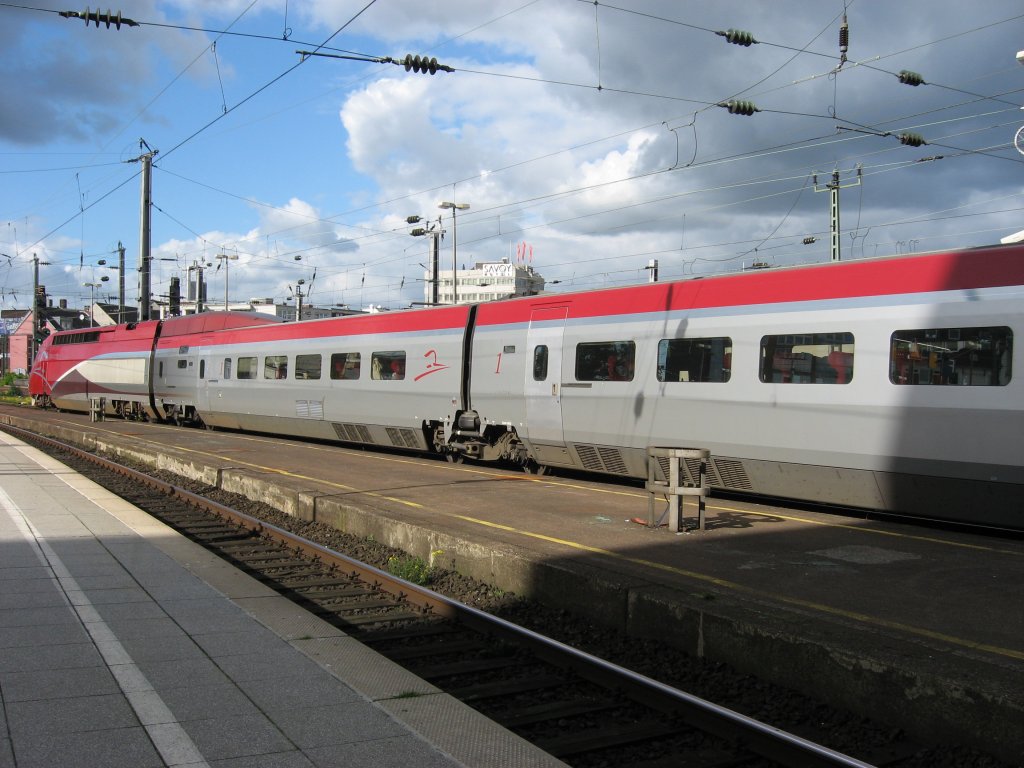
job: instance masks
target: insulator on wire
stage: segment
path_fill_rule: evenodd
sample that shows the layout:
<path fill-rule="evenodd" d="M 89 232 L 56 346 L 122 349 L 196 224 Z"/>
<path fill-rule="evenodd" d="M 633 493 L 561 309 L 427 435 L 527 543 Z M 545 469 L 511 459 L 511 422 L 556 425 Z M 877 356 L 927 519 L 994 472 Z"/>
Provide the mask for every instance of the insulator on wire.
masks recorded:
<path fill-rule="evenodd" d="M 839 31 L 839 43 L 840 53 L 845 59 L 845 55 L 848 51 L 849 45 L 849 27 L 845 13 Z"/>
<path fill-rule="evenodd" d="M 912 133 L 904 133 L 902 134 L 898 134 L 897 137 L 901 144 L 914 147 L 919 147 L 928 143 L 925 140 L 920 134 Z"/>
<path fill-rule="evenodd" d="M 749 116 L 761 111 L 752 101 L 739 100 L 741 101 L 718 102 L 717 106 L 725 108 L 732 114 L 737 114 Z"/>
<path fill-rule="evenodd" d="M 420 73 L 428 73 L 434 75 L 439 70 L 447 72 L 453 72 L 454 68 L 447 65 L 439 64 L 436 58 L 430 58 L 423 56 L 407 54 L 402 62 L 407 72 L 411 70 Z"/>
<path fill-rule="evenodd" d="M 812 244 L 816 242 L 818 238 L 814 236 L 808 236 L 803 238 L 802 242 L 804 245 L 808 245 Z"/>
<path fill-rule="evenodd" d="M 727 42 L 747 47 L 758 42 L 750 32 L 730 28 L 726 31 L 716 31 L 716 35 L 725 37 Z"/>
<path fill-rule="evenodd" d="M 84 11 L 80 12 L 76 11 L 63 11 L 59 12 L 60 16 L 66 18 L 80 18 L 84 20 L 87 28 L 92 21 L 98 29 L 101 22 L 103 22 L 108 30 L 113 23 L 118 31 L 123 23 L 126 26 L 138 27 L 139 23 L 131 19 L 122 17 L 120 10 L 115 14 L 109 9 L 104 13 L 99 9 L 92 13 L 87 5 Z"/>
<path fill-rule="evenodd" d="M 922 76 L 918 73 L 906 70 L 901 70 L 898 74 L 898 78 L 901 83 L 916 87 L 925 83 Z"/>

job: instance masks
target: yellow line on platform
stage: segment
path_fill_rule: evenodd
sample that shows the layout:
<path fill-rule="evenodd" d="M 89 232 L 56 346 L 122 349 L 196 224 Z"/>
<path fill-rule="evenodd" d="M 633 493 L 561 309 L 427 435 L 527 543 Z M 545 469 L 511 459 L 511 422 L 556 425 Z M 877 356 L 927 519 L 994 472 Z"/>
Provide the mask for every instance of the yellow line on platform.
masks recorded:
<path fill-rule="evenodd" d="M 913 626 L 802 599 L 759 590 L 731 581 L 641 558 L 632 557 L 612 551 L 546 535 L 523 530 L 506 525 L 452 513 L 440 513 L 468 522 L 606 557 L 670 573 L 761 598 L 784 603 L 869 625 L 895 630 L 916 636 L 944 642 L 962 647 L 1024 661 L 1024 652 L 981 643 Z"/>
<path fill-rule="evenodd" d="M 357 494 L 383 499 L 421 510 L 424 506 L 418 503 L 370 491 L 360 490 L 352 486 L 281 469 L 241 460 L 236 457 L 180 446 L 173 446 L 176 450 L 217 459 L 235 465 L 241 465 L 248 468 L 298 479 L 319 483 Z M 139 440 L 161 448 L 167 447 L 154 441 L 139 437 Z M 123 436 L 116 432 L 106 430 L 107 434 Z M 100 429 L 96 431 L 106 431 Z"/>

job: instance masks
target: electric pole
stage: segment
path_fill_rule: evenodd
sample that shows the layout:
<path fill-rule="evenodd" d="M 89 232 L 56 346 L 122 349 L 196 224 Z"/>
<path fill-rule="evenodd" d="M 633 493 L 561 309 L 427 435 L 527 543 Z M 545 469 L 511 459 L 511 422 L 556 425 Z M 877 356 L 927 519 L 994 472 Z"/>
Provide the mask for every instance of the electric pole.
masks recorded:
<path fill-rule="evenodd" d="M 33 252 L 33 284 L 32 329 L 28 347 L 29 354 L 28 359 L 28 365 L 30 369 L 37 354 L 39 345 L 42 339 L 42 331 L 45 327 L 45 320 L 41 317 L 46 304 L 45 293 L 45 287 L 39 286 L 39 266 L 51 264 L 47 262 L 40 262 L 37 254 Z"/>
<path fill-rule="evenodd" d="M 118 244 L 119 260 L 119 295 L 118 318 L 118 324 L 125 323 L 124 315 L 125 311 L 125 248 L 119 240 Z"/>
<path fill-rule="evenodd" d="M 439 216 L 437 223 L 430 222 L 424 227 L 416 227 L 409 233 L 413 236 L 429 236 L 428 252 L 430 267 L 430 299 L 429 304 L 436 306 L 439 302 L 439 252 L 440 240 L 445 232 L 441 227 L 441 220 Z M 411 216 L 406 218 L 408 224 L 415 224 L 423 221 L 421 216 Z"/>
<path fill-rule="evenodd" d="M 140 290 L 139 321 L 151 320 L 151 276 L 150 272 L 151 262 L 151 240 L 150 221 L 152 200 L 151 199 L 151 177 L 152 161 L 159 150 L 153 150 L 144 140 L 140 138 L 140 147 L 145 146 L 147 152 L 128 162 L 142 162 L 141 201 L 140 243 L 139 266 L 140 279 L 139 286 Z"/>
<path fill-rule="evenodd" d="M 832 261 L 841 261 L 839 192 L 841 188 L 856 186 L 862 184 L 862 170 L 859 165 L 856 170 L 856 181 L 841 184 L 838 170 L 833 171 L 831 181 L 819 188 L 817 175 L 814 176 L 814 192 L 821 192 L 828 191 L 830 195 L 830 227 L 831 257 Z"/>

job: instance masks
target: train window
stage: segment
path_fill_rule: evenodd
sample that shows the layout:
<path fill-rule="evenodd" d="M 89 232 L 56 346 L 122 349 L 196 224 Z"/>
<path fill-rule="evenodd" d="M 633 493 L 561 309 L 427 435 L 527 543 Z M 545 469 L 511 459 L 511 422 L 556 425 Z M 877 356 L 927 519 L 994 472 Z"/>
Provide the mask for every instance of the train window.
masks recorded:
<path fill-rule="evenodd" d="M 98 342 L 100 339 L 100 332 L 96 331 L 86 331 L 54 336 L 52 344 L 57 345 L 87 343 Z"/>
<path fill-rule="evenodd" d="M 760 381 L 767 383 L 848 384 L 853 376 L 854 337 L 850 332 L 824 333 L 775 335 L 761 337 L 761 348 Z"/>
<path fill-rule="evenodd" d="M 533 364 L 533 377 L 535 381 L 543 381 L 547 379 L 548 363 L 548 347 L 545 345 L 539 345 L 535 348 Z"/>
<path fill-rule="evenodd" d="M 240 357 L 237 361 L 237 379 L 252 379 L 256 378 L 257 361 L 257 357 Z"/>
<path fill-rule="evenodd" d="M 1010 382 L 1013 339 L 1012 331 L 1007 327 L 944 328 L 899 330 L 892 334 L 890 348 L 890 382 L 900 385 L 937 385 L 1004 386 Z"/>
<path fill-rule="evenodd" d="M 614 341 L 610 342 L 581 343 L 576 346 L 575 378 L 579 381 L 631 381 L 634 375 L 635 353 L 635 343 L 631 341 Z"/>
<path fill-rule="evenodd" d="M 162 378 L 164 374 L 163 367 L 164 369 L 163 362 L 164 361 L 160 361 L 158 367 L 158 377 Z"/>
<path fill-rule="evenodd" d="M 357 352 L 349 352 L 347 353 L 336 353 L 331 355 L 331 368 L 330 377 L 334 380 L 356 380 L 360 378 L 360 373 L 361 355 Z"/>
<path fill-rule="evenodd" d="M 264 357 L 264 366 L 263 379 L 286 379 L 288 370 L 288 361 L 287 356 L 268 356 Z"/>
<path fill-rule="evenodd" d="M 226 358 L 223 362 L 222 377 L 223 379 L 227 380 L 231 378 L 232 365 L 232 361 L 230 358 Z"/>
<path fill-rule="evenodd" d="M 188 361 L 185 359 L 179 359 L 175 362 L 177 362 L 177 369 L 186 369 L 188 366 Z"/>
<path fill-rule="evenodd" d="M 200 360 L 199 367 L 199 378 L 204 380 L 205 376 L 205 360 Z"/>
<path fill-rule="evenodd" d="M 660 382 L 729 382 L 731 375 L 732 339 L 727 337 L 711 337 L 688 339 L 663 339 L 659 342 L 657 364 L 657 377 Z"/>
<path fill-rule="evenodd" d="M 405 378 L 405 371 L 406 355 L 405 351 L 385 351 L 372 353 L 371 360 L 371 378 L 375 380 L 401 380 Z"/>
<path fill-rule="evenodd" d="M 322 360 L 321 355 L 296 355 L 295 374 L 295 379 L 314 380 L 319 380 L 321 377 L 321 370 Z"/>

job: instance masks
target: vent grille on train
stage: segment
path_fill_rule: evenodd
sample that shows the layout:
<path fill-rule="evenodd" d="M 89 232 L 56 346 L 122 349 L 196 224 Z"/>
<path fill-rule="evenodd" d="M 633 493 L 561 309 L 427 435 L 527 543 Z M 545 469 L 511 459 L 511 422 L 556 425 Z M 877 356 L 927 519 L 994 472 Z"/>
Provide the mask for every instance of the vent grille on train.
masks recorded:
<path fill-rule="evenodd" d="M 304 418 L 323 419 L 323 402 L 314 400 L 296 400 L 296 415 L 300 418 Z"/>
<path fill-rule="evenodd" d="M 737 460 L 711 457 L 707 467 L 709 486 L 747 491 L 753 488 L 742 462 Z M 683 464 L 684 482 L 696 486 L 699 482 L 700 459 L 684 459 Z M 657 459 L 661 474 L 660 480 L 668 480 L 670 459 L 666 457 L 658 457 Z"/>
<path fill-rule="evenodd" d="M 420 443 L 416 440 L 417 435 L 413 430 L 388 427 L 386 431 L 391 442 L 395 447 L 416 449 L 420 447 Z"/>
<path fill-rule="evenodd" d="M 367 443 L 373 444 L 374 441 L 368 429 L 364 425 L 353 424 L 331 423 L 339 439 L 345 441 Z"/>
<path fill-rule="evenodd" d="M 699 485 L 700 459 L 683 459 L 683 481 L 694 486 Z M 657 460 L 661 473 L 660 479 L 666 481 L 669 479 L 670 466 L 670 458 L 661 455 Z M 707 481 L 710 486 L 721 485 L 713 463 L 708 462 L 706 469 L 707 473 Z"/>
<path fill-rule="evenodd" d="M 752 490 L 753 487 L 741 461 L 727 459 L 717 459 L 713 458 L 712 463 L 720 480 L 712 480 L 713 484 L 730 489 L 741 490 Z"/>
<path fill-rule="evenodd" d="M 593 471 L 602 471 L 615 474 L 629 474 L 621 453 L 618 449 L 601 446 L 575 445 L 575 450 L 580 463 L 587 469 Z"/>

